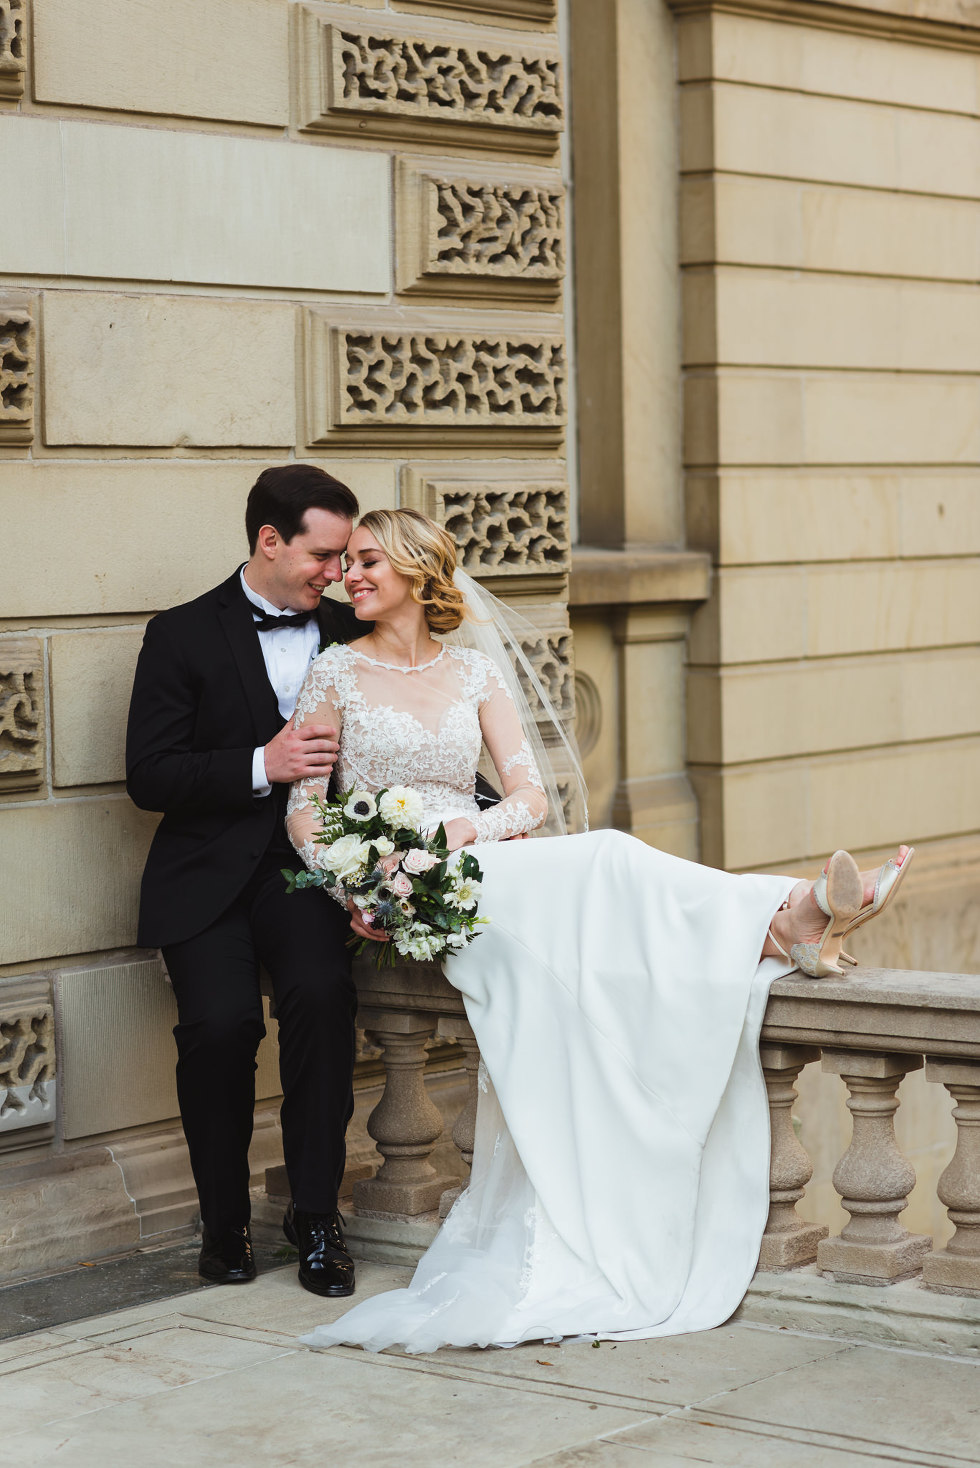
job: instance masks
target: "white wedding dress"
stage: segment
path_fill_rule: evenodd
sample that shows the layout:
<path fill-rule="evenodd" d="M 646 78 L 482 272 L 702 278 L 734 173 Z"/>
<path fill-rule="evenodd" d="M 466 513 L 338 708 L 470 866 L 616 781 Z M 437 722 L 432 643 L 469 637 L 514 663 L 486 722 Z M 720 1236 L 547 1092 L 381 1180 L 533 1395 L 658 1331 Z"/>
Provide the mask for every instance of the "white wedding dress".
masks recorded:
<path fill-rule="evenodd" d="M 297 707 L 297 718 L 340 725 L 339 788 L 410 785 L 422 794 L 431 823 L 465 814 L 476 825 L 484 880 L 480 911 L 491 923 L 466 950 L 446 961 L 447 978 L 460 992 L 483 1058 L 472 1176 L 407 1288 L 369 1298 L 304 1339 L 311 1345 L 358 1344 L 375 1351 L 396 1344 L 411 1352 L 587 1335 L 619 1339 L 674 1334 L 718 1326 L 738 1307 L 754 1270 L 768 1209 L 769 1129 L 757 1044 L 770 982 L 791 968 L 783 959 L 759 959 L 769 922 L 794 885 L 794 878 L 729 874 L 672 857 L 617 831 L 501 843 L 503 838 L 541 825 L 545 803 L 541 782 L 509 695 L 492 662 L 477 651 L 447 646 L 416 670 L 386 666 L 350 647 L 333 646 L 315 659 Z M 324 788 L 313 781 L 291 791 L 287 828 L 308 867 L 316 867 L 315 814 L 308 797 Z M 505 791 L 501 805 L 481 814 L 473 797 L 474 774 L 484 741 Z"/>

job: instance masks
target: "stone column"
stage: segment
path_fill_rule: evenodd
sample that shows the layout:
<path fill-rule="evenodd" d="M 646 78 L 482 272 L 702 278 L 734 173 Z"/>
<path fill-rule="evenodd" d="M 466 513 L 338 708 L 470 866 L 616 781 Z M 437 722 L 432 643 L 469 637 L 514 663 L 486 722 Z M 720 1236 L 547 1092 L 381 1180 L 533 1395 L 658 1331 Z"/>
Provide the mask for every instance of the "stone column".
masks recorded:
<path fill-rule="evenodd" d="M 770 1209 L 760 1251 L 759 1268 L 766 1270 L 787 1269 L 816 1259 L 818 1243 L 829 1234 L 826 1226 L 809 1223 L 798 1216 L 796 1208 L 813 1173 L 812 1163 L 796 1136 L 792 1118 L 792 1109 L 797 1096 L 795 1084 L 802 1067 L 821 1058 L 817 1047 L 763 1043 L 759 1048 L 769 1099 L 771 1132 Z"/>
<path fill-rule="evenodd" d="M 823 1050 L 822 1069 L 840 1075 L 848 1088 L 853 1131 L 851 1143 L 835 1170 L 833 1182 L 851 1218 L 839 1237 L 822 1240 L 817 1249 L 817 1266 L 838 1281 L 885 1285 L 918 1273 L 932 1240 L 910 1233 L 898 1221 L 915 1181 L 914 1169 L 899 1150 L 894 1131 L 894 1116 L 899 1104 L 897 1089 L 904 1075 L 923 1066 L 922 1056 Z"/>
<path fill-rule="evenodd" d="M 952 1113 L 958 1128 L 955 1154 L 940 1178 L 936 1191 L 956 1229 L 946 1248 L 928 1253 L 923 1264 L 923 1283 L 939 1291 L 980 1295 L 980 1063 L 954 1059 L 926 1059 L 926 1080 L 944 1085 L 956 1103 Z"/>
<path fill-rule="evenodd" d="M 467 1083 L 466 1099 L 454 1123 L 452 1138 L 468 1170 L 472 1165 L 478 1098 L 478 1072 L 480 1060 L 479 1048 L 468 1022 L 463 1016 L 444 1017 L 439 1022 L 439 1033 L 444 1038 L 458 1041 L 462 1050 Z M 444 1191 L 439 1206 L 440 1215 L 444 1219 L 466 1184 L 458 1184 Z"/>
<path fill-rule="evenodd" d="M 680 604 L 626 606 L 619 609 L 614 624 L 618 669 L 619 780 L 613 796 L 611 824 L 659 848 L 693 860 L 698 856 L 697 801 L 685 767 L 684 738 L 684 664 L 690 613 Z"/>
<path fill-rule="evenodd" d="M 354 1183 L 353 1206 L 359 1214 L 411 1217 L 435 1209 L 452 1178 L 437 1174 L 429 1159 L 442 1130 L 442 1116 L 427 1094 L 424 1083 L 427 1041 L 434 1035 L 437 1017 L 402 1011 L 371 1010 L 361 1013 L 367 1035 L 381 1047 L 386 1080 L 382 1098 L 369 1117 L 368 1130 L 384 1160 L 375 1177 Z"/>

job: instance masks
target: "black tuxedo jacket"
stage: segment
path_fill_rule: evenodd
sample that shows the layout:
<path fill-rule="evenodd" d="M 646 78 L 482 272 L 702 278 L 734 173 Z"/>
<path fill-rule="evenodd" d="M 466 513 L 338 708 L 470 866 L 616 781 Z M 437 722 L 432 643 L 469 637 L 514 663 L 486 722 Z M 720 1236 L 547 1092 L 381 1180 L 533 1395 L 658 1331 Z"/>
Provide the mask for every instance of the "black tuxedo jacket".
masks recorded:
<path fill-rule="evenodd" d="M 236 571 L 226 582 L 194 600 L 157 615 L 148 623 L 136 671 L 127 732 L 127 790 L 138 807 L 163 813 L 143 873 L 137 943 L 151 947 L 180 942 L 201 932 L 237 898 L 275 838 L 282 837 L 288 786 L 275 784 L 270 795 L 260 799 L 252 794 L 252 756 L 256 746 L 266 744 L 284 725 L 263 659 L 252 610 Z M 350 608 L 324 597 L 317 612 L 321 645 L 348 641 L 369 631 L 370 624 L 358 622 Z"/>

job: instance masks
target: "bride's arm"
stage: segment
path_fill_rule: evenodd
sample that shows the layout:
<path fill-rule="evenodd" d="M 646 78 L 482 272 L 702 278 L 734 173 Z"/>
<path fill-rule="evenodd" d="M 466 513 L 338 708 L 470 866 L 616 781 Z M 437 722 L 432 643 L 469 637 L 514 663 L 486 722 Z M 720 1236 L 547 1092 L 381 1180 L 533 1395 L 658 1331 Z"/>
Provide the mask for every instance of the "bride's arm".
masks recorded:
<path fill-rule="evenodd" d="M 547 817 L 548 803 L 543 783 L 511 696 L 494 671 L 488 671 L 486 687 L 480 702 L 479 715 L 484 741 L 502 785 L 503 797 L 499 803 L 480 813 L 473 822 L 477 842 L 495 842 L 526 834 L 542 825 Z"/>
<path fill-rule="evenodd" d="M 312 801 L 314 797 L 326 802 L 330 777 L 309 777 L 292 783 L 287 801 L 286 828 L 290 840 L 306 867 L 312 871 L 323 866 L 324 847 L 315 843 L 314 838 L 321 828 L 321 819 Z M 342 717 L 337 692 L 327 673 L 314 662 L 308 673 L 297 702 L 294 725 L 297 730 L 309 722 L 331 726 L 339 743 L 342 725 Z"/>

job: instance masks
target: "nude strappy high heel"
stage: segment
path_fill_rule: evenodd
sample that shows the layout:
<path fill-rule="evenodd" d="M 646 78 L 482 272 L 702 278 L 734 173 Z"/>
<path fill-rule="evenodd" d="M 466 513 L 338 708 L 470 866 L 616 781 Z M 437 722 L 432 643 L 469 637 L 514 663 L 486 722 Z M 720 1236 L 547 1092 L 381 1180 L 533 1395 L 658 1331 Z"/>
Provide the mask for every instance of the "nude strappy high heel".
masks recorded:
<path fill-rule="evenodd" d="M 802 972 L 816 979 L 830 975 L 844 976 L 837 960 L 841 954 L 841 942 L 845 933 L 861 911 L 863 898 L 863 888 L 859 870 L 853 858 L 844 850 L 833 853 L 825 871 L 820 874 L 813 886 L 813 894 L 818 906 L 828 917 L 828 922 L 819 943 L 794 943 L 788 954 L 773 935 L 770 924 L 769 935 L 778 951 Z"/>
<path fill-rule="evenodd" d="M 879 870 L 875 885 L 874 895 L 871 903 L 864 907 L 845 929 L 844 937 L 881 912 L 894 897 L 901 882 L 915 853 L 915 847 L 910 847 L 900 865 L 894 858 L 889 859 Z M 850 965 L 857 966 L 858 960 L 841 949 L 840 958 Z"/>

